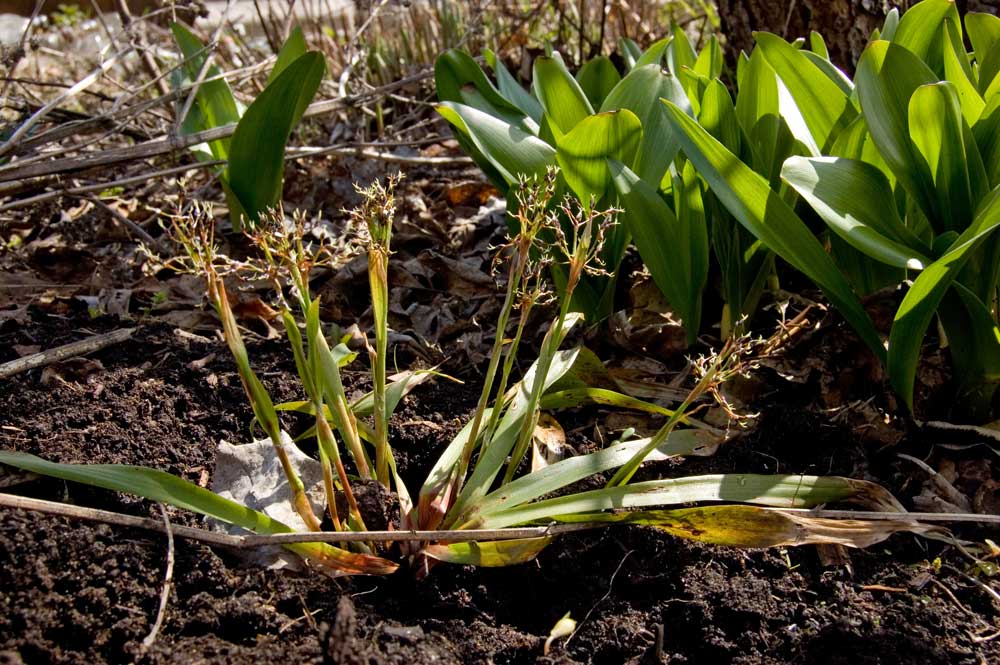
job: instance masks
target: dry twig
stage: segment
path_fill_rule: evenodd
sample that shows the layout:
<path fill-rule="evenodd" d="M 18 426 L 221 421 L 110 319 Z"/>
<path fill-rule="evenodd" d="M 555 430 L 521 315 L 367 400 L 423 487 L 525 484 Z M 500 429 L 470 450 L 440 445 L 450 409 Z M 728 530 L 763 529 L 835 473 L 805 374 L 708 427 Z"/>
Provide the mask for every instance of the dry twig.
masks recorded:
<path fill-rule="evenodd" d="M 168 547 L 166 568 L 163 587 L 161 591 L 160 600 L 156 618 L 151 630 L 142 643 L 142 652 L 145 653 L 154 643 L 163 624 L 171 590 L 175 556 L 175 550 L 173 533 L 167 512 L 163 504 L 158 504 L 163 518 L 163 528 L 167 536 Z"/>
<path fill-rule="evenodd" d="M 121 329 L 98 335 L 16 359 L 0 365 L 0 379 L 5 379 L 20 373 L 57 362 L 97 351 L 130 338 L 134 332 L 136 328 Z"/>

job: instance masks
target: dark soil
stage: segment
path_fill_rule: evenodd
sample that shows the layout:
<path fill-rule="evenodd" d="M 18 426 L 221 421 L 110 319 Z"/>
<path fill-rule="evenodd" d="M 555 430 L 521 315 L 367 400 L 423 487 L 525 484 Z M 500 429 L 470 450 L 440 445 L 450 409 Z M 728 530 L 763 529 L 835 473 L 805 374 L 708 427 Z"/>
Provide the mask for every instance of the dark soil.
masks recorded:
<path fill-rule="evenodd" d="M 645 663 L 974 664 L 1000 662 L 1000 641 L 975 641 L 1000 614 L 985 592 L 934 563 L 938 556 L 960 569 L 967 565 L 951 546 L 901 535 L 866 551 L 851 551 L 847 564 L 823 565 L 816 548 L 746 551 L 693 544 L 647 529 L 629 527 L 561 538 L 532 563 L 499 570 L 440 565 L 420 583 L 405 569 L 390 578 L 328 578 L 245 567 L 233 553 L 179 540 L 167 619 L 154 645 L 143 654 L 141 644 L 155 618 L 164 575 L 166 542 L 160 535 L 0 508 L 0 663 L 247 662 L 382 663 Z M 90 357 L 101 364 L 77 362 L 0 381 L 0 445 L 59 461 L 144 464 L 205 484 L 210 479 L 218 440 L 247 441 L 251 414 L 226 349 L 217 338 L 177 334 L 169 325 L 141 322 L 134 338 Z M 791 386 L 771 377 L 758 405 L 764 413 L 755 433 L 727 444 L 715 457 L 658 465 L 647 472 L 668 475 L 733 471 L 835 473 L 877 480 L 902 497 L 915 491 L 895 452 L 926 456 L 929 447 L 912 434 L 890 450 L 881 439 L 820 411 L 822 380 Z M 438 453 L 472 410 L 476 395 L 474 376 L 463 388 L 444 381 L 425 384 L 408 397 L 393 420 L 392 434 L 403 476 L 415 488 Z M 124 324 L 77 311 L 58 317 L 34 310 L 31 325 L 0 327 L 0 350 L 15 344 L 49 347 Z M 24 479 L 4 469 L 0 481 L 22 494 L 157 518 L 157 506 L 126 496 L 47 479 Z M 254 365 L 276 400 L 296 398 L 292 361 L 279 340 L 251 344 Z M 567 611 L 578 621 L 578 632 L 543 656 L 543 638 Z M 172 521 L 197 525 L 200 519 L 171 510 Z M 591 421 L 598 412 L 581 411 L 572 417 Z"/>

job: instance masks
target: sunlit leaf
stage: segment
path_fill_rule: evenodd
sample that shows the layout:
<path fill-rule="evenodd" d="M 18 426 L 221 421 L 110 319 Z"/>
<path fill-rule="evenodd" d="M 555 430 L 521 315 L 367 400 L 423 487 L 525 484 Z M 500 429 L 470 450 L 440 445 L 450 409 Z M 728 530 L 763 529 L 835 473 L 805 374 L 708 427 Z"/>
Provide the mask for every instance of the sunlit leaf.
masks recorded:
<path fill-rule="evenodd" d="M 520 175 L 540 175 L 545 173 L 547 167 L 555 163 L 555 150 L 542 140 L 484 112 L 462 104 L 444 102 L 435 107 L 440 114 L 469 138 L 480 152 L 497 170 L 508 185 L 515 183 Z"/>
<path fill-rule="evenodd" d="M 874 326 L 847 282 L 813 234 L 763 178 L 747 166 L 677 107 L 665 102 L 685 153 L 722 203 L 739 222 L 780 256 L 815 282 L 854 328 L 877 357 L 884 358 L 884 349 Z"/>
<path fill-rule="evenodd" d="M 817 212 L 837 234 L 856 249 L 888 265 L 919 270 L 931 262 L 924 254 L 929 251 L 910 229 L 905 226 L 896 209 L 888 181 L 876 167 L 861 161 L 838 158 L 815 158 L 793 157 L 786 161 L 781 175 Z"/>
<path fill-rule="evenodd" d="M 593 108 L 600 108 L 608 94 L 621 80 L 621 76 L 609 58 L 605 56 L 598 56 L 585 63 L 577 73 L 576 78 L 591 104 Z"/>
<path fill-rule="evenodd" d="M 255 223 L 262 212 L 278 203 L 282 193 L 285 148 L 291 133 L 312 100 L 326 71 L 323 54 L 311 52 L 300 57 L 286 67 L 264 90 L 247 109 L 233 134 L 227 172 L 228 185 L 239 200 L 251 224 Z"/>
<path fill-rule="evenodd" d="M 642 126 L 638 118 L 628 109 L 623 110 L 604 112 L 586 118 L 559 140 L 556 158 L 567 184 L 581 201 L 588 202 L 593 196 L 596 201 L 602 200 L 611 184 L 611 176 L 608 166 L 608 159 L 633 163 L 642 137 Z"/>

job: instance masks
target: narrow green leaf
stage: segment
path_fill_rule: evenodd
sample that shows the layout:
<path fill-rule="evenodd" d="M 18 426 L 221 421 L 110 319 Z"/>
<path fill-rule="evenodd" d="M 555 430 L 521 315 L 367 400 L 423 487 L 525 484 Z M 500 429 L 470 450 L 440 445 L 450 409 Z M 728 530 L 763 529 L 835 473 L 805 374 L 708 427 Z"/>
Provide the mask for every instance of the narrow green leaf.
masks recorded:
<path fill-rule="evenodd" d="M 485 496 L 478 504 L 475 513 L 488 521 L 490 515 L 521 506 L 592 476 L 621 466 L 649 443 L 649 439 L 639 439 L 613 445 L 593 453 L 568 458 L 518 478 Z M 702 456 L 712 454 L 722 440 L 719 436 L 706 430 L 686 429 L 676 429 L 669 435 L 668 439 L 647 457 L 647 461 L 661 461 L 677 457 L 696 455 Z"/>
<path fill-rule="evenodd" d="M 783 508 L 811 507 L 827 502 L 851 500 L 864 491 L 874 493 L 882 489 L 873 484 L 838 477 L 779 475 L 728 474 L 683 477 L 675 479 L 647 481 L 582 492 L 512 507 L 486 515 L 481 523 L 487 528 L 502 528 L 539 520 L 546 520 L 575 513 L 627 509 L 710 501 L 738 502 Z"/>
<path fill-rule="evenodd" d="M 262 535 L 293 532 L 292 528 L 262 513 L 233 502 L 195 484 L 159 470 L 129 465 L 90 465 L 53 463 L 25 453 L 0 451 L 0 462 L 28 471 L 106 489 L 132 494 L 218 519 Z M 335 569 L 344 574 L 391 574 L 398 566 L 394 563 L 372 555 L 357 554 L 326 544 L 316 543 L 284 544 L 285 548 Z"/>
<path fill-rule="evenodd" d="M 729 547 L 758 548 L 796 546 L 811 544 L 831 544 L 863 548 L 883 541 L 894 533 L 907 532 L 922 534 L 944 531 L 939 527 L 917 523 L 901 514 L 898 520 L 863 520 L 863 513 L 859 513 L 859 519 L 847 520 L 818 518 L 805 514 L 764 507 L 737 505 L 723 505 L 667 510 L 635 511 L 617 513 L 585 513 L 556 517 L 555 521 L 572 523 L 590 521 L 614 524 L 633 524 L 653 527 L 680 538 Z"/>
<path fill-rule="evenodd" d="M 874 326 L 847 282 L 813 234 L 763 178 L 748 167 L 677 107 L 665 102 L 671 119 L 678 132 L 683 151 L 706 180 L 714 193 L 735 218 L 766 245 L 817 284 L 879 359 L 884 358 L 885 352 Z"/>
<path fill-rule="evenodd" d="M 517 442 L 522 420 L 529 415 L 526 411 L 530 393 L 536 380 L 537 360 L 513 390 L 514 396 L 500 421 L 489 445 L 482 453 L 474 469 L 449 514 L 457 519 L 467 507 L 473 505 L 488 492 L 496 477 L 506 464 L 509 455 Z M 578 349 L 556 352 L 544 380 L 542 395 L 574 365 Z M 450 473 L 450 468 L 441 467 L 439 462 L 431 472 L 421 491 L 422 501 L 425 489 L 435 487 L 441 473 Z M 563 325 L 563 340 L 573 326 L 583 318 L 578 314 L 569 314 Z M 449 446 L 449 451 L 456 445 L 454 441 Z"/>
<path fill-rule="evenodd" d="M 423 548 L 422 553 L 434 559 L 449 563 L 485 567 L 499 567 L 519 564 L 533 560 L 552 540 L 551 536 L 539 538 L 516 539 L 482 542 L 468 542 L 445 544 L 433 544 Z"/>

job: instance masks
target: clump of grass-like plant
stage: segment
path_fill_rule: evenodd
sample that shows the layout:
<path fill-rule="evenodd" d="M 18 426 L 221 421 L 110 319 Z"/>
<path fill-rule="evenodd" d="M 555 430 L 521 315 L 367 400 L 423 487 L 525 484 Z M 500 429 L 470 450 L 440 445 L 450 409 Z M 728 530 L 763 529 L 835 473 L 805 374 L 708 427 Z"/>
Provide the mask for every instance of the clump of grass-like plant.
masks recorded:
<path fill-rule="evenodd" d="M 562 348 L 570 332 L 583 318 L 568 305 L 583 274 L 603 270 L 597 258 L 617 212 L 555 198 L 560 175 L 550 170 L 543 176 L 519 180 L 511 236 L 497 257 L 508 265 L 507 283 L 483 388 L 473 417 L 445 448 L 420 489 L 416 505 L 396 469 L 388 428 L 389 417 L 406 392 L 430 374 L 405 373 L 393 383 L 386 383 L 388 271 L 396 178 L 358 190 L 364 202 L 350 217 L 364 233 L 337 249 L 312 237 L 305 215 L 268 214 L 250 234 L 259 256 L 239 263 L 217 254 L 209 213 L 179 218 L 172 235 L 184 249 L 182 265 L 203 277 L 256 419 L 273 444 L 292 492 L 294 508 L 316 542 L 297 542 L 284 545 L 334 574 L 388 574 L 399 565 L 386 557 L 395 551 L 424 575 L 434 561 L 487 566 L 509 565 L 533 559 L 560 531 L 620 524 L 649 525 L 679 536 L 728 545 L 757 546 L 828 543 L 864 546 L 900 530 L 927 531 L 913 520 L 840 523 L 787 511 L 832 502 L 853 502 L 883 510 L 900 510 L 899 504 L 880 486 L 844 478 L 790 475 L 727 474 L 632 481 L 642 462 L 698 453 L 708 443 L 719 445 L 725 434 L 693 419 L 687 409 L 716 391 L 728 377 L 745 369 L 746 344 L 730 342 L 718 353 L 695 364 L 701 376 L 679 408 L 672 410 L 586 383 L 592 355 L 582 347 Z M 345 344 L 328 342 L 320 317 L 320 301 L 309 293 L 312 271 L 360 248 L 367 250 L 374 319 L 375 346 L 368 345 L 375 390 L 355 402 L 348 400 L 339 368 L 356 357 Z M 263 534 L 289 533 L 293 528 L 169 474 L 139 467 L 53 464 L 27 454 L 0 451 L 0 461 L 32 471 L 131 493 L 199 512 Z M 668 419 L 652 439 L 618 441 L 596 452 L 564 459 L 518 476 L 541 411 L 596 403 L 662 414 Z M 226 293 L 225 280 L 249 276 L 272 280 L 305 400 L 275 405 L 254 371 Z M 288 459 L 289 442 L 277 415 L 286 410 L 313 416 L 315 424 L 298 438 L 316 438 L 327 508 L 335 533 L 320 533 L 322 524 L 306 497 L 306 489 Z M 351 489 L 358 478 L 394 485 L 402 516 L 395 532 L 369 532 Z M 561 304 L 546 332 L 537 357 L 519 381 L 510 385 L 514 364 L 532 310 L 552 292 Z M 611 474 L 603 488 L 581 492 L 567 492 L 579 480 Z M 398 550 L 375 545 L 395 538 L 404 542 Z M 346 498 L 348 515 L 337 513 L 339 492 Z M 566 277 L 555 287 L 546 280 L 553 272 Z M 338 449 L 342 440 L 353 468 Z M 507 337 L 516 311 L 513 338 Z"/>

